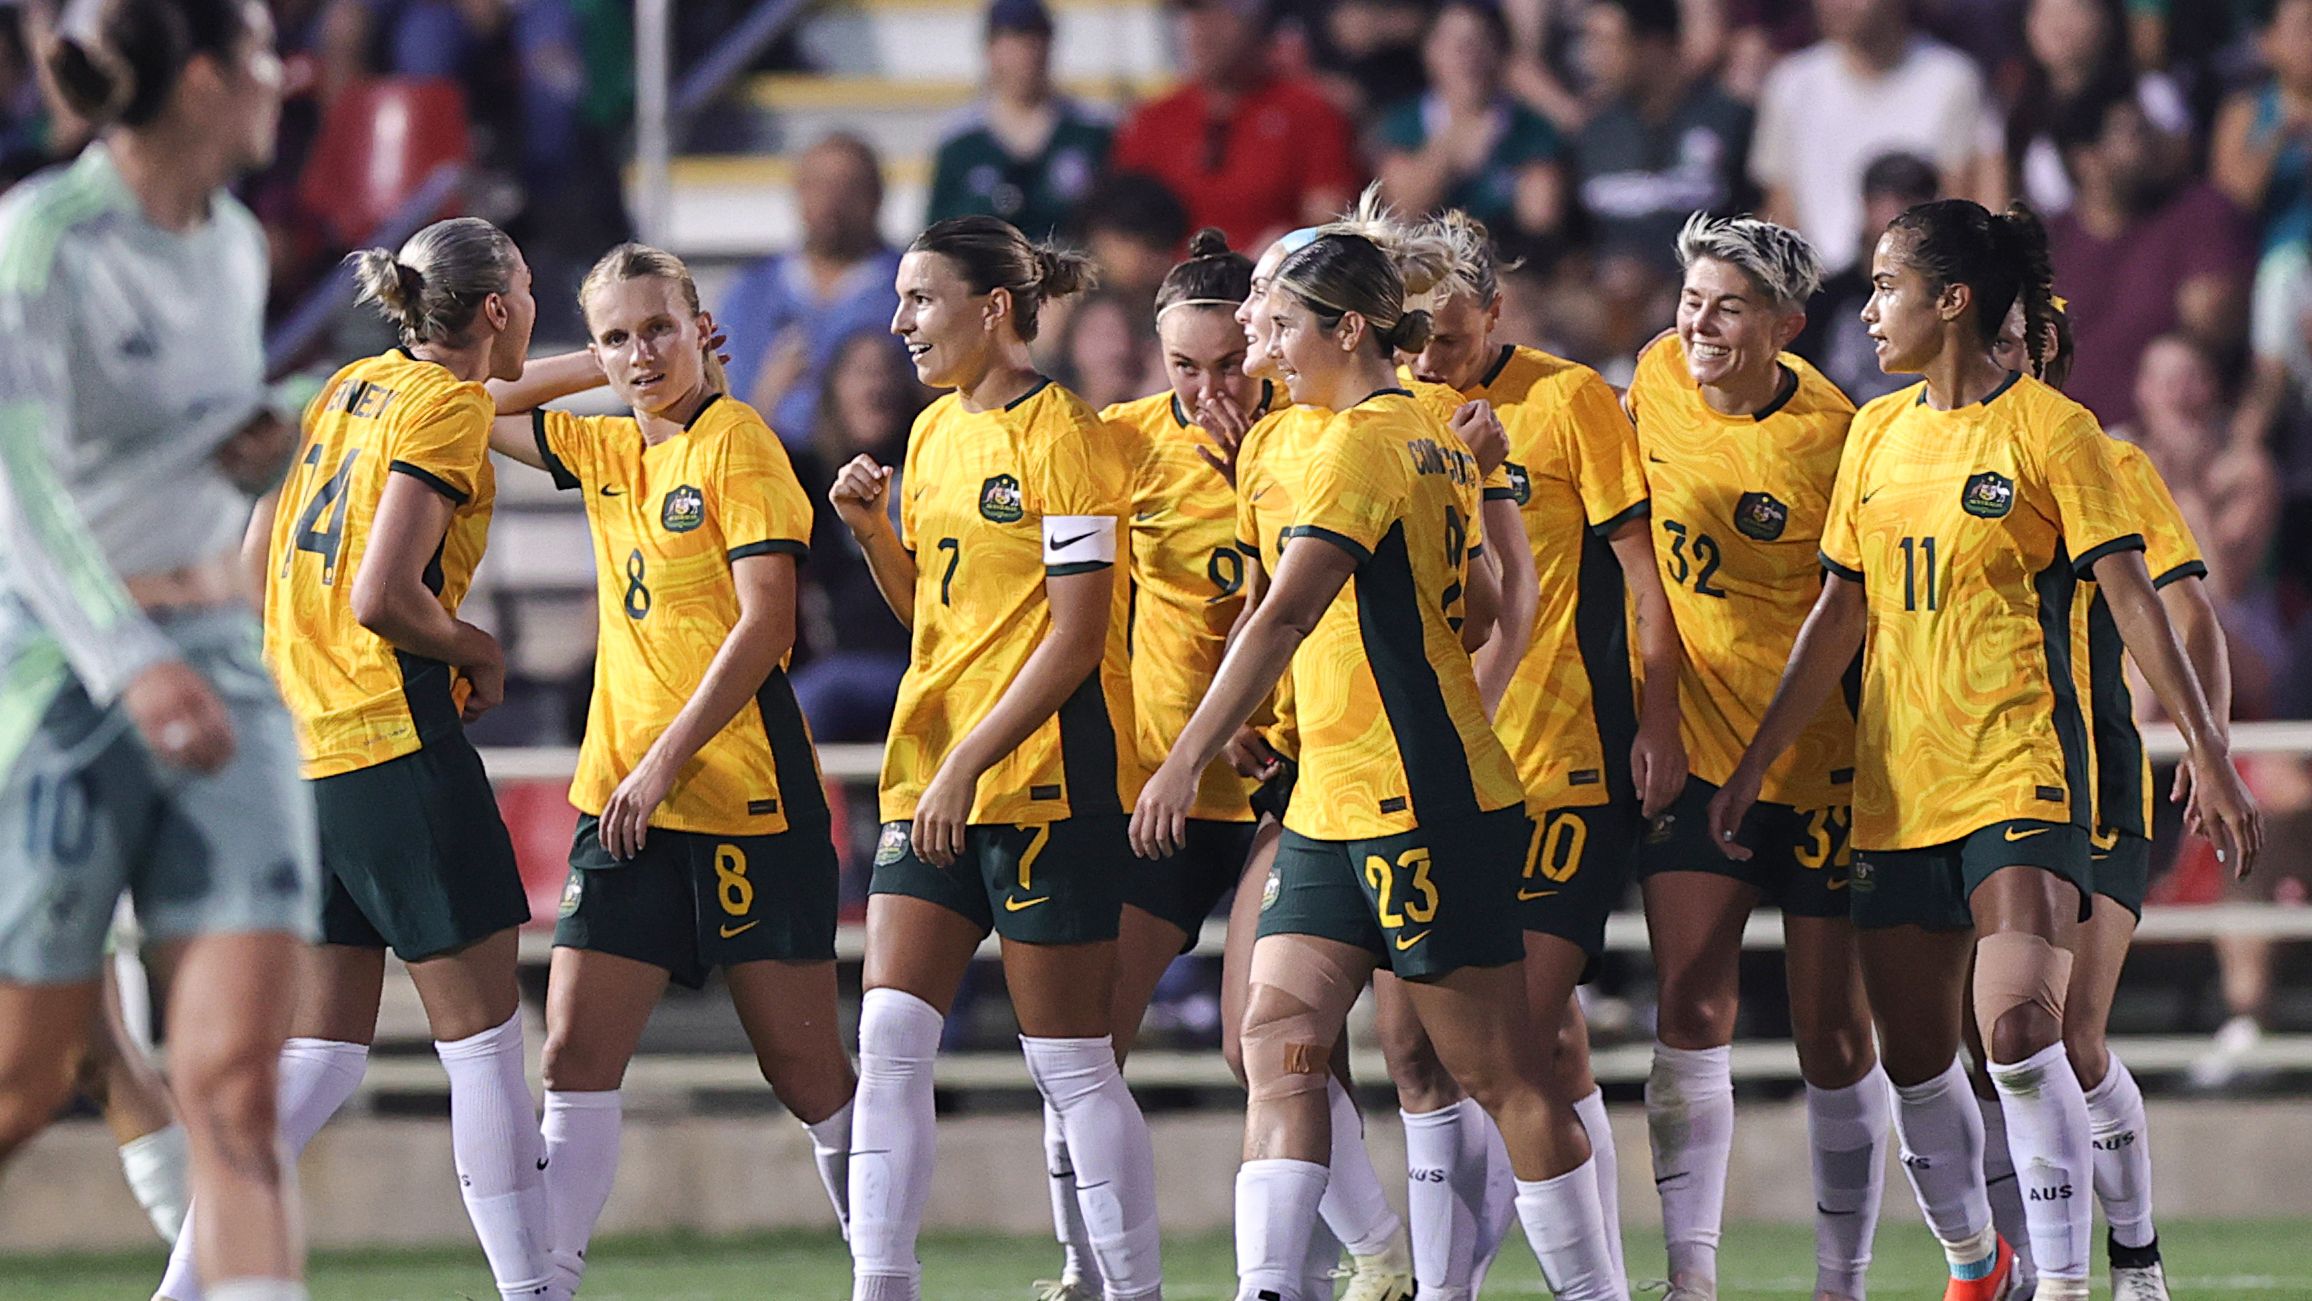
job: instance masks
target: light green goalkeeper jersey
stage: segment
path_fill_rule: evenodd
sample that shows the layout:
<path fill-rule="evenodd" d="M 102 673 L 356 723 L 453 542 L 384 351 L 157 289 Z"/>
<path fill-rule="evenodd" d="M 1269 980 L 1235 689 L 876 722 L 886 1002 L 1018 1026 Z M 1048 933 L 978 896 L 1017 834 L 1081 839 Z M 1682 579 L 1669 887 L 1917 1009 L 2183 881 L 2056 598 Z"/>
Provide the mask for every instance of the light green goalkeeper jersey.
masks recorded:
<path fill-rule="evenodd" d="M 93 700 L 108 704 L 144 668 L 177 652 L 129 598 L 123 579 L 205 561 L 236 547 L 249 518 L 250 501 L 213 463 L 214 452 L 264 403 L 262 316 L 268 281 L 266 239 L 250 211 L 222 190 L 213 197 L 206 220 L 183 232 L 149 222 L 102 143 L 89 146 L 74 163 L 29 178 L 0 198 L 0 624 L 32 623 Z M 34 666 L 0 663 L 12 686 Z"/>

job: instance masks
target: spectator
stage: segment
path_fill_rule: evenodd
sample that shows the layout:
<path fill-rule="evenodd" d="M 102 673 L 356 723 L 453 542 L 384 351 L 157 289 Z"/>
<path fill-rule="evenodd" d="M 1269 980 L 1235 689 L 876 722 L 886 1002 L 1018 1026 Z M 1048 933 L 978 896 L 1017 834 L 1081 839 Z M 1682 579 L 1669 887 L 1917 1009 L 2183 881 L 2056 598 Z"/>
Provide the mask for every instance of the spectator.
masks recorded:
<path fill-rule="evenodd" d="M 1095 188 L 1077 211 L 1077 237 L 1100 268 L 1101 286 L 1151 309 L 1155 290 L 1178 258 L 1189 233 L 1187 210 L 1161 182 L 1144 175 L 1125 173 L 1108 177 Z M 1074 309 L 1076 300 L 1065 300 L 1050 307 Z"/>
<path fill-rule="evenodd" d="M 1863 217 L 1858 199 L 1862 173 L 1872 158 L 1899 149 L 1929 157 L 1940 169 L 1944 194 L 1972 196 L 1985 155 L 1987 95 L 1980 74 L 1965 56 L 1912 30 L 1905 0 L 1813 0 L 1823 40 L 1781 61 L 1765 78 L 1750 165 L 1753 178 L 1766 192 L 1765 211 L 1772 219 L 1798 229 L 1815 245 L 1829 271 L 1845 270 L 1854 256 Z"/>
<path fill-rule="evenodd" d="M 1267 47 L 1270 19 L 1266 0 L 1175 0 L 1187 85 L 1138 108 L 1119 132 L 1113 157 L 1115 169 L 1152 175 L 1172 191 L 1187 209 L 1189 228 L 1215 226 L 1227 233 L 1233 247 L 1258 247 L 1285 230 L 1326 220 L 1347 205 L 1361 181 L 1351 124 L 1313 85 L 1280 75 L 1270 66 Z"/>
<path fill-rule="evenodd" d="M 1750 123 L 1750 113 L 1710 81 L 1682 74 L 1680 13 L 1677 0 L 1607 0 L 1589 9 L 1583 50 L 1596 110 L 1574 144 L 1581 201 L 1602 254 L 1636 259 L 1665 276 L 1677 270 L 1675 238 L 1684 220 L 1695 211 L 1727 212 L 1736 210 Z"/>
<path fill-rule="evenodd" d="M 1485 0 L 1448 0 L 1432 25 L 1422 48 L 1430 91 L 1389 110 L 1378 127 L 1375 146 L 1385 196 L 1401 210 L 1418 213 L 1458 207 L 1485 222 L 1509 242 L 1554 234 L 1562 223 L 1565 198 L 1560 136 L 1549 124 L 1505 93 L 1503 82 L 1509 34 L 1498 10 Z"/>
<path fill-rule="evenodd" d="M 843 341 L 863 329 L 884 329 L 896 308 L 894 285 L 899 255 L 883 240 L 878 223 L 884 187 L 876 153 L 859 137 L 835 133 L 808 148 L 796 163 L 795 188 L 803 236 L 800 252 L 768 257 L 743 270 L 726 290 L 716 318 L 728 337 L 730 390 L 764 413 L 784 440 L 794 444 L 808 437 L 814 428 L 819 393 L 811 378 L 824 375 Z"/>
<path fill-rule="evenodd" d="M 1076 103 L 1055 93 L 1051 76 L 1053 21 L 1041 0 L 997 0 L 988 9 L 986 47 L 988 95 L 961 115 L 937 150 L 928 215 L 929 222 L 978 212 L 1001 217 L 1037 240 L 1047 238 L 1062 225 L 1097 180 L 1110 144 L 1111 126 Z"/>
<path fill-rule="evenodd" d="M 875 584 L 859 547 L 831 510 L 822 506 L 814 514 L 811 561 L 805 568 L 800 631 L 806 651 L 791 677 L 798 701 L 818 741 L 832 743 L 881 741 L 909 658 L 909 631 L 891 612 Z M 911 424 L 932 396 L 917 380 L 901 346 L 883 329 L 862 329 L 839 340 L 820 378 L 819 416 L 807 445 L 794 457 L 797 473 L 814 502 L 823 503 L 836 473 L 854 457 L 865 453 L 885 465 L 902 466 Z M 900 498 L 895 490 L 887 497 L 895 510 Z"/>
<path fill-rule="evenodd" d="M 1149 395 L 1169 383 L 1162 370 L 1161 353 L 1145 303 L 1104 289 L 1087 297 L 1069 313 L 1059 335 L 1055 370 L 1063 382 L 1096 410 Z"/>
<path fill-rule="evenodd" d="M 1807 311 L 1807 322 L 1791 349 L 1812 362 L 1857 404 L 1917 382 L 1913 376 L 1886 374 L 1878 365 L 1875 349 L 1859 316 L 1872 291 L 1869 259 L 1880 235 L 1905 209 L 1937 198 L 1939 181 L 1934 165 L 1917 154 L 1896 152 L 1874 159 L 1864 171 L 1861 189 L 1862 224 L 1845 268 L 1826 279 Z"/>
<path fill-rule="evenodd" d="M 2259 86 L 2234 96 L 2219 114 L 2211 150 L 2211 174 L 2223 191 L 2257 219 L 2264 252 L 2312 237 L 2312 0 L 2276 0 L 2258 33 L 2257 47 L 2270 76 Z"/>
<path fill-rule="evenodd" d="M 2250 370 L 2237 419 L 2231 435 L 2242 444 L 2262 446 L 2274 436 L 2291 470 L 2290 496 L 2312 500 L 2312 428 L 2307 428 L 2307 395 L 2312 395 L 2312 253 L 2302 241 L 2294 241 L 2265 253 L 2257 267 L 2250 298 Z"/>
<path fill-rule="evenodd" d="M 2066 213 L 2073 200 L 2073 184 L 2053 137 L 2054 123 L 2076 104 L 2116 90 L 2133 90 L 2146 117 L 2167 135 L 2181 137 L 2192 130 L 2191 110 L 2179 85 L 2161 72 L 2138 74 L 2131 65 L 2127 16 L 2122 0 L 2028 0 L 2025 29 L 2027 56 L 2023 89 L 2007 120 L 2005 133 L 2007 193 L 2021 196 L 2046 218 Z"/>
<path fill-rule="evenodd" d="M 2070 299 L 2079 356 L 2067 391 L 2109 425 L 2125 424 L 2136 414 L 2136 378 L 2145 350 L 2160 335 L 2179 330 L 2219 354 L 2236 344 L 2245 325 L 2246 294 L 2255 251 L 2246 217 L 2222 193 L 2203 181 L 2183 179 L 2187 142 L 2160 132 L 2148 119 L 2132 89 L 2122 84 L 2072 108 L 2056 126 L 2056 136 L 2078 191 L 2074 208 L 2049 227 L 2057 290 Z"/>
<path fill-rule="evenodd" d="M 1379 108 L 1418 96 L 1425 88 L 1420 48 L 1433 16 L 1431 0 L 1283 0 L 1275 5 L 1275 14 L 1306 37 L 1309 62 L 1332 101 L 1362 121 Z"/>

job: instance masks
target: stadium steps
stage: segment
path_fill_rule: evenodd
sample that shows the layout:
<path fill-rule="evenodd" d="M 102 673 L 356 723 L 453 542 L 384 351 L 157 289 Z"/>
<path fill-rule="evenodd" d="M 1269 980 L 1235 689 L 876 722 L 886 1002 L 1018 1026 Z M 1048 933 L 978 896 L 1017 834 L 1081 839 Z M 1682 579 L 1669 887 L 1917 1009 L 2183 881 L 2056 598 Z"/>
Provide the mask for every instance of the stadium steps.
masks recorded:
<path fill-rule="evenodd" d="M 927 205 L 933 151 L 947 121 L 976 98 L 984 78 L 984 5 L 970 0 L 851 0 L 820 7 L 799 26 L 798 42 L 815 73 L 757 75 L 713 111 L 707 130 L 723 153 L 689 153 L 674 160 L 669 243 L 686 257 L 735 260 L 794 246 L 800 232 L 792 188 L 791 154 L 833 130 L 860 133 L 883 154 L 887 188 L 881 223 L 887 237 L 898 243 L 920 228 Z M 1157 0 L 1049 0 L 1056 22 L 1054 72 L 1066 92 L 1086 102 L 1117 111 L 1170 80 L 1169 27 Z"/>

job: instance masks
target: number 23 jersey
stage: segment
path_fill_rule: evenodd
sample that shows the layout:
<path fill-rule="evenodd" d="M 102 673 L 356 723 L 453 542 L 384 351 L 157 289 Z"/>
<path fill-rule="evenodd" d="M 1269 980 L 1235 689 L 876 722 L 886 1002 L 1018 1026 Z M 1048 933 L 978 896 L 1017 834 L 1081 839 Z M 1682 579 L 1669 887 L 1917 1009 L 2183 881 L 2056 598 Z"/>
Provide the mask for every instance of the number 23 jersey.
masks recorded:
<path fill-rule="evenodd" d="M 453 503 L 451 522 L 424 580 L 447 612 L 456 613 L 484 550 L 496 485 L 487 447 L 495 407 L 482 384 L 461 381 L 446 368 L 399 349 L 348 364 L 333 377 L 304 417 L 304 444 L 282 488 L 269 542 L 264 614 L 266 655 L 300 735 L 303 776 L 315 779 L 355 771 L 418 751 L 427 741 L 458 729 L 460 709 L 450 666 L 398 650 L 353 617 L 351 594 L 390 475 L 408 475 Z"/>
<path fill-rule="evenodd" d="M 1101 665 L 1023 743 L 980 776 L 969 824 L 1043 824 L 1083 814 L 1122 813 L 1136 800 L 1143 773 L 1136 751 L 1128 643 L 1128 585 L 1116 571 L 1131 510 L 1135 447 L 1072 392 L 1047 380 L 1006 406 L 972 413 L 950 392 L 928 407 L 914 423 L 901 482 L 901 541 L 916 558 L 910 658 L 893 716 L 882 769 L 881 810 L 885 822 L 912 819 L 918 800 L 954 747 L 987 717 L 1052 628 L 1046 578 L 1103 572 L 1114 582 Z"/>
<path fill-rule="evenodd" d="M 2112 445 L 2085 409 L 2037 380 L 2016 376 L 1981 402 L 1944 412 L 1926 404 L 1924 384 L 1872 401 L 1856 413 L 1836 482 L 1821 548 L 1831 572 L 1864 585 L 1867 615 L 1862 696 L 1858 714 L 1853 840 L 1859 850 L 1897 850 L 1941 845 L 2002 821 L 2032 819 L 2089 825 L 2091 792 L 2084 721 L 2072 674 L 2075 579 L 2105 555 L 2145 545 L 2116 482 Z"/>

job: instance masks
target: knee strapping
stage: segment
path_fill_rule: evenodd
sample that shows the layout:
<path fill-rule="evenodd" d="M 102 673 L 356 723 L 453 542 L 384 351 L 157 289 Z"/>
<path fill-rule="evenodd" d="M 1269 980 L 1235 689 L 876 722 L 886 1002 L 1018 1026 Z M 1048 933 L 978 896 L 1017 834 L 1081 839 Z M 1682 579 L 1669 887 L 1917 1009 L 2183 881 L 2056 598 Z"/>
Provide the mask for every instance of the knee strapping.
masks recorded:
<path fill-rule="evenodd" d="M 2074 962 L 2073 955 L 2038 935 L 1999 931 L 1978 940 L 1973 981 L 1973 998 L 1977 1022 L 1988 1042 L 2004 1015 L 2021 1007 L 2034 1006 L 2045 1010 L 2059 1027 L 2062 1023 L 2066 994 Z"/>
<path fill-rule="evenodd" d="M 1247 1022 L 1240 1037 L 1251 1098 L 1266 1101 L 1324 1092 L 1329 1079 L 1332 1047 L 1363 985 L 1364 973 L 1313 955 L 1296 953 L 1290 962 L 1256 964 Z"/>

